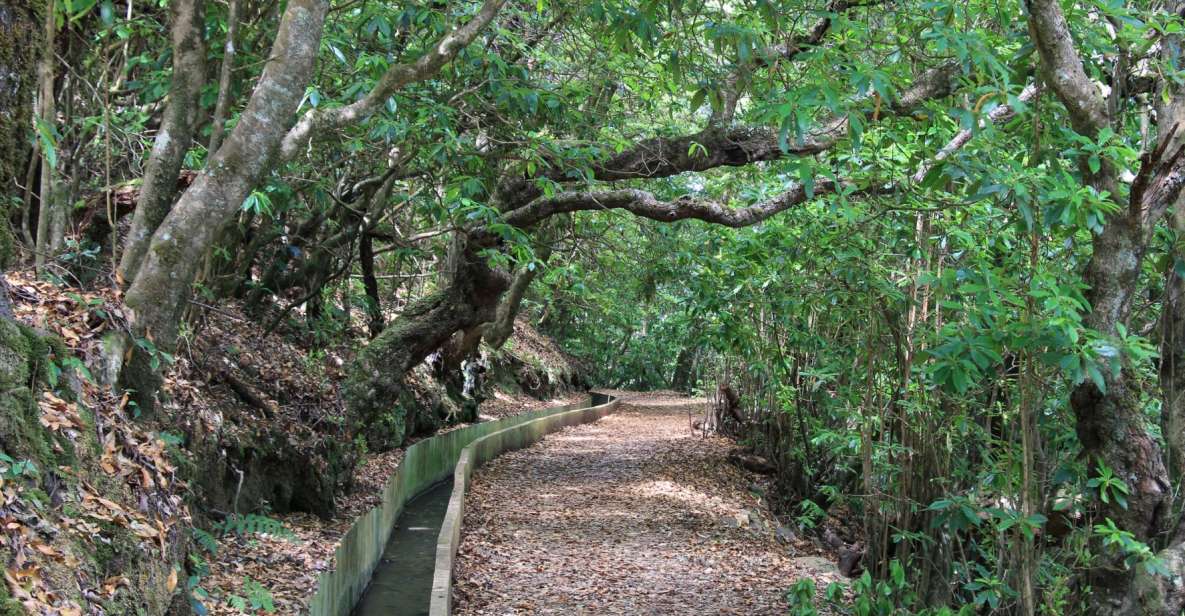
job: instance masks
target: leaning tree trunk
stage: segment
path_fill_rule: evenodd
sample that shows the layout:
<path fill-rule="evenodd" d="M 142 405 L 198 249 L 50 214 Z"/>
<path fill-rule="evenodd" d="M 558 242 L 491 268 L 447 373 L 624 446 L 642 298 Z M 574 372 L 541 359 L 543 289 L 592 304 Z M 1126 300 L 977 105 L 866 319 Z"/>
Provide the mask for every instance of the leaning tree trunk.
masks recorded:
<path fill-rule="evenodd" d="M 409 305 L 400 316 L 389 323 L 380 335 L 361 351 L 349 370 L 345 392 L 348 411 L 371 447 L 380 449 L 398 446 L 405 436 L 404 410 L 400 403 L 404 375 L 450 339 L 456 332 L 469 330 L 492 319 L 500 297 L 509 284 L 507 275 L 491 268 L 479 251 L 493 239 L 458 236 L 452 245 L 441 289 Z"/>
<path fill-rule="evenodd" d="M 126 303 L 132 310 L 132 334 L 141 339 L 152 339 L 153 347 L 171 351 L 175 346 L 180 319 L 202 260 L 224 222 L 230 218 L 277 160 L 291 160 L 309 148 L 321 132 L 334 130 L 362 121 L 377 112 L 397 89 L 433 76 L 471 42 L 496 16 L 506 0 L 486 0 L 470 22 L 449 31 L 412 63 L 392 65 L 366 96 L 344 107 L 311 110 L 291 124 L 313 72 L 329 2 L 325 0 L 293 0 L 288 3 L 265 68 L 238 123 L 154 233 L 145 256 L 126 295 Z M 121 377 L 125 385 L 134 388 L 144 411 L 150 409 L 161 380 L 142 345 Z"/>
<path fill-rule="evenodd" d="M 328 4 L 325 0 L 292 0 L 287 6 L 266 67 L 241 118 L 203 173 L 198 175 L 154 233 L 145 256 L 126 295 L 126 304 L 134 311 L 133 336 L 152 341 L 152 348 L 169 350 L 174 346 L 182 312 L 189 300 L 190 288 L 204 255 L 224 221 L 230 218 L 269 170 L 313 72 Z M 150 412 L 159 381 L 152 352 L 141 349 L 133 353 L 132 362 L 124 372 L 124 385 L 137 391 L 142 411 Z"/>
<path fill-rule="evenodd" d="M 522 268 L 516 275 L 508 291 L 497 308 L 494 321 L 486 327 L 483 337 L 490 348 L 496 350 L 502 347 L 513 334 L 514 324 L 527 290 L 542 269 L 541 264 L 545 264 L 550 257 L 552 249 L 550 243 L 545 242 L 537 251 L 538 263 L 533 263 Z"/>
<path fill-rule="evenodd" d="M 171 32 L 173 53 L 173 70 L 168 102 L 147 164 L 132 223 L 119 267 L 119 275 L 126 284 L 134 279 L 147 251 L 153 234 L 168 213 L 177 189 L 177 179 L 193 136 L 200 107 L 199 98 L 205 79 L 205 48 L 203 34 L 205 22 L 205 0 L 177 0 L 170 3 Z"/>

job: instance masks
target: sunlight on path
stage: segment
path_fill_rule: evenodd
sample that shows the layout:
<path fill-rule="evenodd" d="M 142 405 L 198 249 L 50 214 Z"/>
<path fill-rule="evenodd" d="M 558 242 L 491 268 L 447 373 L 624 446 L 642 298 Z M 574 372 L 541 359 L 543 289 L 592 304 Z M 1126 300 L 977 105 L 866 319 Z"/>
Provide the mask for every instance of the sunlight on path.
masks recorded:
<path fill-rule="evenodd" d="M 456 570 L 455 613 L 474 615 L 540 614 L 785 614 L 784 592 L 798 577 L 814 577 L 821 588 L 836 578 L 833 572 L 802 570 L 790 548 L 776 541 L 768 516 L 748 490 L 750 479 L 723 459 L 733 444 L 722 438 L 701 438 L 689 430 L 688 407 L 703 401 L 651 395 L 628 399 L 619 412 L 598 422 L 554 434 L 532 448 L 502 456 L 477 473 L 468 502 L 464 537 Z M 747 521 L 746 511 L 765 520 Z"/>

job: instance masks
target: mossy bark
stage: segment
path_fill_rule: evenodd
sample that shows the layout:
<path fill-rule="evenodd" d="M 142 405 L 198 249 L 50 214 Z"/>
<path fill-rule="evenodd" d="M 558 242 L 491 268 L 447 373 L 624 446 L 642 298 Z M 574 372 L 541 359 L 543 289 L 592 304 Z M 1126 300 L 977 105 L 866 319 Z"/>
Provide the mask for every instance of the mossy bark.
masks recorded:
<path fill-rule="evenodd" d="M 18 180 L 23 173 L 30 151 L 32 105 L 37 82 L 33 69 L 36 65 L 36 54 L 40 47 L 39 16 L 29 3 L 0 0 L 0 111 L 0 175 L 0 196 L 19 195 Z M 6 269 L 13 261 L 15 244 L 13 234 L 8 223 L 13 213 L 0 206 L 0 269 Z"/>
<path fill-rule="evenodd" d="M 351 368 L 347 380 L 345 394 L 350 417 L 373 448 L 380 449 L 398 446 L 405 436 L 405 415 L 400 404 L 404 376 L 432 352 L 438 349 L 456 332 L 470 329 L 493 319 L 499 299 L 509 283 L 505 274 L 490 268 L 480 253 L 484 241 L 460 236 L 451 248 L 444 286 L 438 291 L 412 304 L 360 353 Z"/>

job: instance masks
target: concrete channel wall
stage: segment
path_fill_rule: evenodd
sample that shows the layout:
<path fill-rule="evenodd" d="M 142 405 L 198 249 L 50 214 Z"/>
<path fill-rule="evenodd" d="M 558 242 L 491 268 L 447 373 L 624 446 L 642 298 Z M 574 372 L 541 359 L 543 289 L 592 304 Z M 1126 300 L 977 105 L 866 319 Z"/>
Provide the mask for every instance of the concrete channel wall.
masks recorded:
<path fill-rule="evenodd" d="M 436 559 L 429 616 L 452 616 L 452 586 L 455 558 L 460 544 L 466 492 L 472 473 L 483 464 L 505 452 L 530 446 L 549 434 L 565 427 L 596 421 L 616 410 L 619 400 L 602 394 L 594 394 L 591 407 L 565 411 L 545 416 L 502 429 L 477 438 L 463 449 L 455 467 L 453 489 L 436 547 Z"/>
<path fill-rule="evenodd" d="M 502 433 L 520 426 L 582 410 L 594 410 L 589 408 L 596 398 L 607 399 L 602 395 L 593 395 L 577 403 L 534 411 L 494 421 L 475 424 L 422 440 L 408 447 L 401 462 L 385 486 L 382 504 L 359 517 L 339 543 L 335 553 L 334 568 L 319 575 L 317 592 L 309 603 L 309 616 L 348 616 L 363 594 L 379 561 L 396 522 L 406 503 L 453 473 L 459 459 L 472 443 L 484 437 Z M 533 433 L 539 428 L 531 427 L 527 431 Z"/>

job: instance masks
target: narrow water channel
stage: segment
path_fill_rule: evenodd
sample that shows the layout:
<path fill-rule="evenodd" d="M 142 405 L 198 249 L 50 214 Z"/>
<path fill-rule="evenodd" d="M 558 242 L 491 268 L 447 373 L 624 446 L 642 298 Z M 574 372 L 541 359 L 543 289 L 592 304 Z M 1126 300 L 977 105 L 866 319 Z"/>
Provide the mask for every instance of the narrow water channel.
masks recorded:
<path fill-rule="evenodd" d="M 452 491 L 453 482 L 450 474 L 450 478 L 434 486 L 408 503 L 398 520 L 369 585 L 354 611 L 352 616 L 424 616 L 428 614 L 434 571 L 436 542 Z"/>

